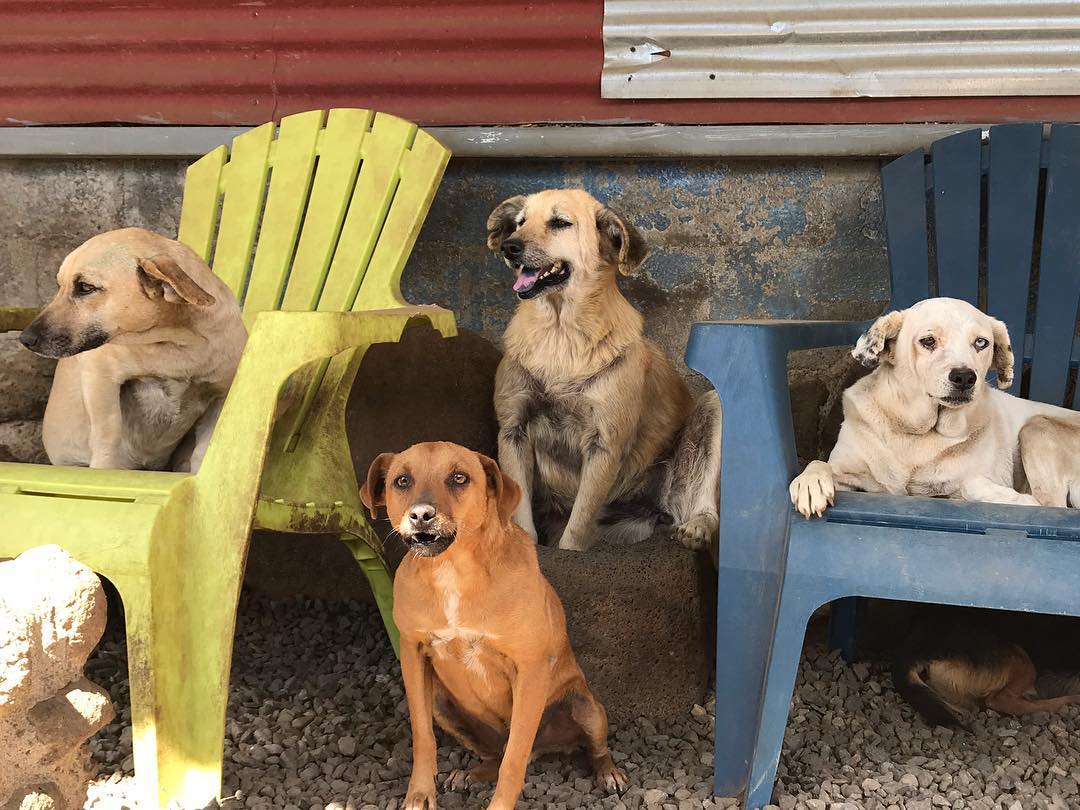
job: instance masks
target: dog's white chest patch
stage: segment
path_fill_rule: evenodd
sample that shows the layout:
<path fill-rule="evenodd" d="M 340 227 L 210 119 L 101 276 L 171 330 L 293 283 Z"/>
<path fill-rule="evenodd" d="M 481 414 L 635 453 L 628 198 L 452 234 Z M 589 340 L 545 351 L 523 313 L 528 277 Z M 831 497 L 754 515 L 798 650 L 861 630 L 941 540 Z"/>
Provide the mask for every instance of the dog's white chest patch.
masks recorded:
<path fill-rule="evenodd" d="M 460 612 L 461 598 L 456 571 L 450 563 L 443 563 L 435 572 L 434 581 L 439 599 L 446 619 L 447 626 L 433 630 L 431 634 L 431 645 L 434 652 L 440 656 L 458 657 L 469 671 L 481 677 L 486 677 L 486 673 L 482 660 L 482 643 L 490 634 L 460 624 Z M 460 642 L 457 646 L 452 642 Z"/>
<path fill-rule="evenodd" d="M 436 570 L 434 579 L 436 586 L 440 592 L 444 612 L 449 630 L 453 630 L 458 625 L 460 602 L 460 594 L 456 571 L 450 563 L 445 562 Z"/>

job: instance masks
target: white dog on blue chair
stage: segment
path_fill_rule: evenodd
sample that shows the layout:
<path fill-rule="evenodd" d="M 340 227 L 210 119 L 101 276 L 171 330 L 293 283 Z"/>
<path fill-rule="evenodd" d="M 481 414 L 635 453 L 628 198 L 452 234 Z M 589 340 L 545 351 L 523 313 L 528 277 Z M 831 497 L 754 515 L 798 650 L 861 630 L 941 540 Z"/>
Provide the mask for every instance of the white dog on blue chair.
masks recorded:
<path fill-rule="evenodd" d="M 998 388 L 1007 389 L 1013 384 L 1013 353 L 1006 325 L 960 299 L 934 298 L 882 316 L 862 335 L 851 354 L 875 371 L 843 392 L 844 422 L 828 462 L 812 461 L 788 489 L 795 508 L 806 517 L 821 516 L 832 503 L 836 489 L 955 498 L 970 501 L 1051 506 L 1080 506 L 1080 413 L 1052 405 L 1022 399 L 993 388 L 986 380 L 987 371 L 996 370 Z"/>

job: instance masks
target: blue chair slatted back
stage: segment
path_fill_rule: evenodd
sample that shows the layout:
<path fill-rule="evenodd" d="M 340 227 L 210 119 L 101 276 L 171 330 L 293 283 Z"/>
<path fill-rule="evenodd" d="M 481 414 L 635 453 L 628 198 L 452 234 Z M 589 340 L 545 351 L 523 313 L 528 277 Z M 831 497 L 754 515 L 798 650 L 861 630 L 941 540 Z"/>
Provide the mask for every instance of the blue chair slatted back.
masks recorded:
<path fill-rule="evenodd" d="M 923 149 L 913 151 L 882 168 L 882 178 L 892 286 L 891 309 L 901 309 L 932 295 L 960 298 L 980 307 L 1006 323 L 1015 348 L 1016 370 L 1012 393 L 1041 401 L 1080 409 L 1080 384 L 1074 383 L 1071 403 L 1066 401 L 1071 371 L 1080 364 L 1080 341 L 1077 324 L 1080 301 L 1080 125 L 1054 124 L 1046 140 L 1042 123 L 1024 123 L 993 126 L 984 145 L 981 130 L 970 130 L 935 142 L 928 162 Z M 1028 383 L 1021 391 L 1025 369 Z"/>

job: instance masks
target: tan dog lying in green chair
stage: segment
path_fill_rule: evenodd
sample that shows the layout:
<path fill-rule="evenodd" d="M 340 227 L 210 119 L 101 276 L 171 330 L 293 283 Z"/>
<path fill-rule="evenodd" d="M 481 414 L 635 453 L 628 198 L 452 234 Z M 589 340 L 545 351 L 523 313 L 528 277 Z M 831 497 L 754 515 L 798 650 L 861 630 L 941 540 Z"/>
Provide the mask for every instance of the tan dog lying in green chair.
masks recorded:
<path fill-rule="evenodd" d="M 121 469 L 166 470 L 180 441 L 198 422 L 196 446 L 179 466 L 197 470 L 221 404 L 234 377 L 247 337 L 238 302 L 232 292 L 188 246 L 142 229 L 129 228 L 97 235 L 70 253 L 59 267 L 57 295 L 19 337 L 24 346 L 39 354 L 59 359 L 43 423 L 43 442 L 50 461 L 55 465 Z"/>

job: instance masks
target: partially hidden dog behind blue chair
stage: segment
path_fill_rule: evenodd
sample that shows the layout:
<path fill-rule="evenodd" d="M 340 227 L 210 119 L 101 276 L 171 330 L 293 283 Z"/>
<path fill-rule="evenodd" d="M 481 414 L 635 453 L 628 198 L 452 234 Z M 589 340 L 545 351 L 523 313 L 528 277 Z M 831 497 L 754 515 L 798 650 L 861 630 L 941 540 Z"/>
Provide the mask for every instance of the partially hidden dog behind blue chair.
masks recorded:
<path fill-rule="evenodd" d="M 723 413 L 718 610 L 715 793 L 722 796 L 744 795 L 748 810 L 770 802 L 807 621 L 820 604 L 857 596 L 1080 616 L 1080 511 L 841 491 L 822 519 L 805 520 L 792 509 L 787 486 L 797 472 L 785 357 L 794 350 L 856 343 L 868 323 L 744 321 L 693 325 L 686 363 L 709 378 L 721 397 Z M 977 129 L 936 141 L 928 159 L 921 148 L 885 166 L 882 175 L 892 286 L 891 309 L 903 309 L 927 297 L 944 296 L 968 301 L 1005 323 L 1014 342 L 1016 373 L 1009 390 L 1032 400 L 1078 408 L 1080 393 L 1074 374 L 1080 355 L 1077 327 L 1080 275 L 1080 125 L 1053 125 L 1047 139 L 1041 124 L 1010 124 L 991 128 L 986 143 Z M 840 614 L 851 617 L 850 599 Z"/>

